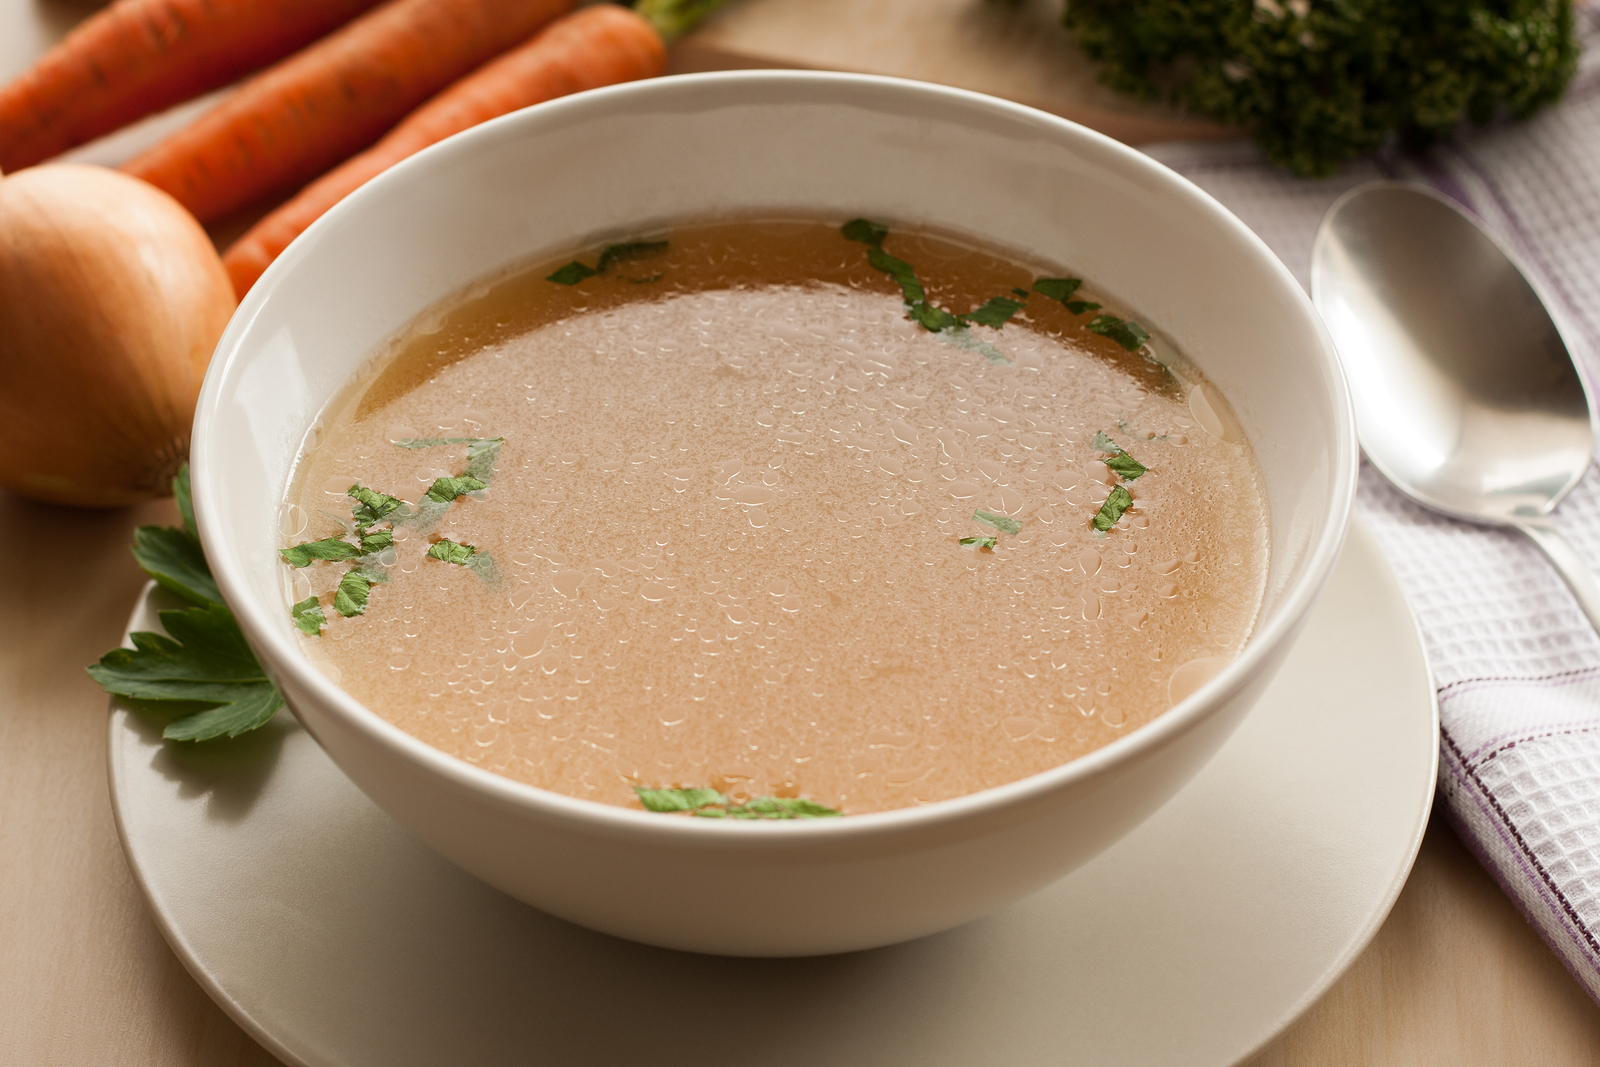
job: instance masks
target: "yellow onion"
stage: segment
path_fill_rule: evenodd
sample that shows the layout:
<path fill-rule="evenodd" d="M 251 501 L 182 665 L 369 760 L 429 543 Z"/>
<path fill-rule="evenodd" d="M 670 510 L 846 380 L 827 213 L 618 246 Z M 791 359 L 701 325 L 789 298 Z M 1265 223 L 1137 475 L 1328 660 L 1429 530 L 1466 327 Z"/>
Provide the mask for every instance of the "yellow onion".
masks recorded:
<path fill-rule="evenodd" d="M 172 477 L 186 458 L 193 413 L 206 364 L 236 304 L 233 289 L 214 247 L 196 220 L 165 192 L 112 169 L 73 164 L 33 167 L 0 178 L 0 486 L 40 501 L 82 506 L 118 506 L 169 492 Z"/>

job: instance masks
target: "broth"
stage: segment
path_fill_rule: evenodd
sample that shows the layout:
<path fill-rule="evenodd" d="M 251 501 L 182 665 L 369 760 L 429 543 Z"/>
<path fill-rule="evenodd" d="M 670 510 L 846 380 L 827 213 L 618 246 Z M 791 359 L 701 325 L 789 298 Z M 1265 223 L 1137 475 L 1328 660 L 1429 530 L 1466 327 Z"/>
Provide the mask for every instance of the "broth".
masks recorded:
<path fill-rule="evenodd" d="M 1036 280 L 1054 271 L 938 233 L 890 232 L 879 253 L 823 221 L 734 222 L 677 227 L 667 241 L 581 255 L 581 271 L 556 260 L 500 279 L 420 320 L 330 405 L 299 459 L 284 510 L 284 545 L 351 535 L 354 482 L 409 504 L 370 529 L 394 528 L 364 559 L 284 568 L 293 603 L 316 597 L 327 626 L 302 642 L 309 656 L 367 707 L 434 747 L 498 773 L 562 793 L 637 808 L 635 787 L 710 786 L 734 797 L 801 796 L 853 813 L 929 803 L 1015 780 L 1079 757 L 1157 716 L 1242 648 L 1260 606 L 1267 568 L 1266 506 L 1247 446 L 1217 436 L 1216 396 L 1173 352 L 1123 331 L 1087 290 Z M 986 322 L 1004 315 L 996 293 L 1022 307 L 1004 324 L 926 327 L 907 316 L 991 306 Z M 374 580 L 362 615 L 342 616 L 334 596 L 354 567 Z M 928 292 L 920 311 L 897 280 L 894 260 L 910 265 Z M 429 500 L 430 487 L 467 471 L 487 484 L 448 483 Z M 1119 516 L 1101 507 L 1117 491 L 1133 501 Z"/>

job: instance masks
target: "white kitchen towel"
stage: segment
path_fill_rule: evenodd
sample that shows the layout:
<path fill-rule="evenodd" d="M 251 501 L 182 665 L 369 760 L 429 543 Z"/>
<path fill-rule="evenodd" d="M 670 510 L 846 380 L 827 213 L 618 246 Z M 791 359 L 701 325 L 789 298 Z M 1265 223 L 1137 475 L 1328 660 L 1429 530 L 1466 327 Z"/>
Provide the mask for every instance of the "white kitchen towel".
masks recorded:
<path fill-rule="evenodd" d="M 1438 689 L 1442 727 L 1438 799 L 1461 835 L 1593 998 L 1600 999 L 1600 642 L 1553 569 L 1522 536 L 1447 520 L 1412 504 L 1363 462 L 1357 508 L 1387 552 L 1420 622 Z M 1476 213 L 1516 251 L 1550 303 L 1594 394 L 1600 376 L 1600 5 L 1589 5 L 1577 15 L 1586 46 L 1582 66 L 1563 101 L 1525 122 L 1465 133 L 1417 157 L 1394 157 L 1350 166 L 1329 180 L 1300 180 L 1272 167 L 1247 143 L 1160 145 L 1147 151 L 1212 194 L 1258 233 L 1305 285 L 1313 235 L 1323 213 L 1342 192 L 1370 178 L 1399 178 L 1426 183 Z M 1594 467 L 1556 512 L 1556 523 L 1591 567 L 1600 573 L 1600 475 Z"/>

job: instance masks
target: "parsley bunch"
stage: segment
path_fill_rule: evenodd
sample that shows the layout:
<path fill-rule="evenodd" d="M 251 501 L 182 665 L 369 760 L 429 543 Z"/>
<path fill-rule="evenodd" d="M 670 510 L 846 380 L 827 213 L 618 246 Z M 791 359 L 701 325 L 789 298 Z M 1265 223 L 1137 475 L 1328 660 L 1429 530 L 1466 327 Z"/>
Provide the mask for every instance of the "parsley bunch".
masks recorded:
<path fill-rule="evenodd" d="M 1069 0 L 1064 22 L 1090 56 L 1107 64 L 1102 80 L 1114 88 L 1149 98 L 1168 98 L 1224 123 L 1246 127 L 1271 160 L 1305 176 L 1325 176 L 1347 159 L 1375 151 L 1395 134 L 1415 145 L 1446 135 L 1466 119 L 1482 124 L 1505 113 L 1520 119 L 1560 97 L 1576 68 L 1579 51 L 1569 0 Z"/>
<path fill-rule="evenodd" d="M 129 699 L 187 706 L 202 704 L 210 707 L 177 717 L 162 731 L 166 739 L 199 741 L 225 736 L 234 737 L 266 724 L 284 701 L 250 650 L 234 617 L 223 602 L 200 545 L 194 521 L 188 469 L 185 465 L 174 480 L 174 493 L 182 518 L 182 527 L 143 526 L 136 531 L 132 551 L 140 567 L 160 585 L 195 606 L 158 613 L 168 636 L 149 632 L 131 633 L 134 649 L 114 648 L 87 672 L 108 693 Z"/>

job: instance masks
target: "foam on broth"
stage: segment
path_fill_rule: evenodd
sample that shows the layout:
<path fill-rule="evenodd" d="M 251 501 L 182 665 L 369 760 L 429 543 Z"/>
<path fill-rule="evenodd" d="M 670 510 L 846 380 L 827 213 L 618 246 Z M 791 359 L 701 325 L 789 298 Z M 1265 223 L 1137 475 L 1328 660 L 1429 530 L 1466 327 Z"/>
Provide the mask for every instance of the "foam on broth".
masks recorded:
<path fill-rule="evenodd" d="M 417 503 L 435 479 L 464 471 L 468 444 L 399 448 L 394 441 L 503 437 L 488 488 L 395 524 L 395 544 L 368 563 L 388 579 L 372 587 L 365 614 L 344 619 L 330 605 L 348 562 L 284 570 L 291 601 L 319 595 L 329 620 L 321 636 L 302 639 L 308 654 L 366 706 L 436 748 L 512 778 L 579 797 L 637 807 L 633 786 L 714 786 L 735 796 L 802 795 L 854 814 L 946 799 L 1034 774 L 1095 749 L 1158 715 L 1243 646 L 1261 602 L 1267 565 L 1266 505 L 1248 448 L 1210 434 L 1188 405 L 1200 375 L 1180 365 L 1174 371 L 1087 329 L 1094 316 L 1035 293 L 1004 327 L 935 334 L 908 320 L 900 289 L 830 222 L 738 222 L 679 227 L 662 254 L 622 262 L 571 287 L 545 279 L 571 256 L 518 273 L 424 319 L 330 405 L 298 465 L 285 503 L 284 545 L 348 533 L 352 482 Z M 883 248 L 914 265 L 934 304 L 962 312 L 1060 271 L 935 234 L 893 232 Z M 1092 441 L 1102 431 L 1150 470 L 1126 485 L 1135 503 L 1107 533 L 1090 524 L 1117 479 Z M 472 568 L 426 557 L 441 536 L 478 549 Z M 978 509 L 1021 524 L 1014 536 L 972 517 Z"/>

